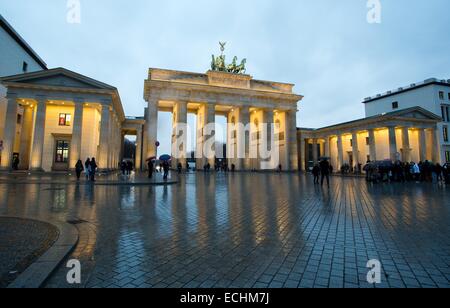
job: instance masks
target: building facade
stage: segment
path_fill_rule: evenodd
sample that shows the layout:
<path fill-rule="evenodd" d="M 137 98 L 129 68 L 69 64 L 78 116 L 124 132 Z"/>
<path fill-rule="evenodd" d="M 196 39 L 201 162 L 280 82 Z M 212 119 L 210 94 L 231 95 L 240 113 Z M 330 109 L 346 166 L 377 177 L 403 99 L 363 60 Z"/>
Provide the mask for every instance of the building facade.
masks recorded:
<path fill-rule="evenodd" d="M 442 121 L 440 117 L 420 107 L 414 107 L 397 111 L 318 129 L 298 129 L 299 154 L 301 170 L 310 171 L 314 165 L 318 163 L 321 157 L 328 157 L 335 171 L 339 171 L 343 165 L 347 165 L 357 170 L 368 161 L 399 160 L 406 162 L 417 162 L 424 161 L 439 162 L 438 122 Z"/>
<path fill-rule="evenodd" d="M 450 119 L 450 80 L 440 80 L 434 79 L 428 79 L 422 82 L 413 84 L 371 97 L 365 98 L 364 103 L 366 116 L 368 117 L 410 108 L 418 106 L 439 116 L 441 119 L 437 125 L 438 141 L 440 148 L 437 159 L 437 162 L 443 163 L 450 162 L 450 141 L 449 137 Z"/>
<path fill-rule="evenodd" d="M 47 69 L 47 65 L 39 56 L 5 19 L 1 14 L 0 16 L 0 77 L 14 75 L 23 73 L 40 71 Z M 0 83 L 0 141 L 3 140 L 4 127 L 6 111 L 6 88 Z"/>
<path fill-rule="evenodd" d="M 196 146 L 197 150 L 202 149 L 206 141 L 210 141 L 215 138 L 215 132 L 205 133 L 204 126 L 215 123 L 215 116 L 220 115 L 226 117 L 228 126 L 227 133 L 227 156 L 229 166 L 235 165 L 236 170 L 258 170 L 265 169 L 262 164 L 263 160 L 258 153 L 254 156 L 249 155 L 262 140 L 263 136 L 276 136 L 271 147 L 278 149 L 279 157 L 276 165 L 267 164 L 269 169 L 276 169 L 280 164 L 283 170 L 298 171 L 297 128 L 296 115 L 299 101 L 304 97 L 293 93 L 293 84 L 256 80 L 250 75 L 213 71 L 209 71 L 205 74 L 157 69 L 150 69 L 148 78 L 145 82 L 144 98 L 148 103 L 144 135 L 146 153 L 147 157 L 157 157 L 157 134 L 158 112 L 164 111 L 173 113 L 173 131 L 172 140 L 179 138 L 177 125 L 187 124 L 187 113 L 197 114 L 197 142 Z M 206 155 L 202 152 L 197 158 L 196 166 L 204 166 L 208 160 L 212 167 L 215 163 L 215 155 Z M 180 148 L 173 149 L 173 153 L 180 150 L 182 155 L 173 163 L 186 165 L 187 149 L 185 141 Z M 274 131 L 264 134 L 262 124 L 267 124 L 269 128 Z M 244 126 L 250 125 L 250 129 L 246 131 L 235 125 L 239 123 Z M 237 153 L 245 153 L 242 158 Z M 241 145 L 246 148 L 240 150 Z"/>
<path fill-rule="evenodd" d="M 123 141 L 122 126 L 126 121 L 117 89 L 113 87 L 62 68 L 55 69 L 1 78 L 1 82 L 7 89 L 7 102 L 4 120 L 3 148 L 1 154 L 1 169 L 10 171 L 14 157 L 19 158 L 20 163 L 18 168 L 22 170 L 43 171 L 62 171 L 74 169 L 76 163 L 80 158 L 83 162 L 87 157 L 95 157 L 98 162 L 99 168 L 104 170 L 113 169 L 118 165 L 121 153 L 121 146 Z"/>

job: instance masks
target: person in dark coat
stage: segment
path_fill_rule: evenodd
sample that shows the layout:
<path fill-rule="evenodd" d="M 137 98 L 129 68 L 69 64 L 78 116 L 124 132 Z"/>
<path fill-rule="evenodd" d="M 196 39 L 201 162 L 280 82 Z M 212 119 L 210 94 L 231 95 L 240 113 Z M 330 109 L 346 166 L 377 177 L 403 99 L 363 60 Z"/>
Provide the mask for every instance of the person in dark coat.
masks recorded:
<path fill-rule="evenodd" d="M 148 177 L 150 180 L 153 176 L 154 168 L 154 164 L 152 160 L 149 160 L 147 164 L 148 170 Z"/>
<path fill-rule="evenodd" d="M 125 161 L 123 161 L 120 163 L 120 167 L 122 174 L 122 175 L 126 175 L 126 170 L 127 166 Z"/>
<path fill-rule="evenodd" d="M 78 181 L 80 180 L 81 174 L 82 173 L 84 169 L 83 164 L 81 160 L 78 160 L 78 161 L 75 166 L 75 168 L 77 180 Z"/>
<path fill-rule="evenodd" d="M 314 177 L 314 184 L 319 184 L 319 180 L 320 172 L 321 171 L 319 165 L 315 164 L 313 168 L 312 173 Z"/>
<path fill-rule="evenodd" d="M 90 178 L 90 166 L 91 162 L 90 158 L 86 158 L 88 159 L 86 160 L 84 166 L 85 168 L 86 180 L 89 180 Z"/>
<path fill-rule="evenodd" d="M 330 173 L 330 163 L 325 159 L 324 159 L 320 162 L 319 167 L 320 165 L 321 179 L 321 185 L 323 186 L 325 178 L 326 178 L 328 187 L 330 186 L 330 181 L 329 177 Z"/>
<path fill-rule="evenodd" d="M 163 178 L 165 181 L 169 178 L 168 177 L 170 167 L 168 162 L 166 160 L 163 164 L 163 171 L 164 173 Z"/>
<path fill-rule="evenodd" d="M 129 161 L 126 162 L 126 167 L 127 175 L 131 175 L 132 172 L 134 168 L 133 162 L 129 160 Z"/>
<path fill-rule="evenodd" d="M 93 182 L 95 182 L 95 177 L 96 171 L 98 167 L 96 163 L 96 162 L 95 158 L 92 158 L 90 165 L 90 180 Z"/>

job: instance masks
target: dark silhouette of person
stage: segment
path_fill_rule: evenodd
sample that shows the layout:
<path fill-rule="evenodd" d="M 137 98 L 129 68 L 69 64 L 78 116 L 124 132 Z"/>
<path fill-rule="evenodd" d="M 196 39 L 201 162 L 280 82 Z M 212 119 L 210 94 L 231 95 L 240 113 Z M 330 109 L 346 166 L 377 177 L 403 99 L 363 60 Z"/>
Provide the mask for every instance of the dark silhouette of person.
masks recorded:
<path fill-rule="evenodd" d="M 86 158 L 88 159 L 86 160 L 84 166 L 85 168 L 86 180 L 89 180 L 90 178 L 90 168 L 91 162 L 90 158 Z"/>
<path fill-rule="evenodd" d="M 93 158 L 91 159 L 90 168 L 90 180 L 93 182 L 95 182 L 95 176 L 97 168 L 98 168 L 95 158 Z"/>
<path fill-rule="evenodd" d="M 325 178 L 326 178 L 328 187 L 330 186 L 330 181 L 329 177 L 330 173 L 330 164 L 327 159 L 323 159 L 319 164 L 320 168 L 321 178 L 321 185 L 323 186 Z"/>
<path fill-rule="evenodd" d="M 83 164 L 81 160 L 78 160 L 75 166 L 75 170 L 77 179 L 78 182 L 80 180 L 81 174 L 84 170 L 84 168 Z"/>
<path fill-rule="evenodd" d="M 312 173 L 314 177 L 314 184 L 319 184 L 319 178 L 321 170 L 319 166 L 319 165 L 315 164 L 313 168 Z"/>
<path fill-rule="evenodd" d="M 148 177 L 150 180 L 153 176 L 154 168 L 154 164 L 152 160 L 149 160 L 147 165 L 148 169 Z"/>

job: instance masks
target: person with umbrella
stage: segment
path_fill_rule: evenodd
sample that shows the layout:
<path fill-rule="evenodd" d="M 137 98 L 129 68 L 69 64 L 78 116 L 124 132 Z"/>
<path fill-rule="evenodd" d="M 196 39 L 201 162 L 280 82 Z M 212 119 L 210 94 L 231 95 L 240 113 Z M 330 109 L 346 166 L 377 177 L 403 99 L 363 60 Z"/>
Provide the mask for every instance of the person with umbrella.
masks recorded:
<path fill-rule="evenodd" d="M 158 159 L 161 161 L 162 161 L 163 176 L 163 179 L 166 181 L 168 178 L 170 166 L 169 163 L 171 161 L 172 157 L 169 155 L 163 155 Z"/>

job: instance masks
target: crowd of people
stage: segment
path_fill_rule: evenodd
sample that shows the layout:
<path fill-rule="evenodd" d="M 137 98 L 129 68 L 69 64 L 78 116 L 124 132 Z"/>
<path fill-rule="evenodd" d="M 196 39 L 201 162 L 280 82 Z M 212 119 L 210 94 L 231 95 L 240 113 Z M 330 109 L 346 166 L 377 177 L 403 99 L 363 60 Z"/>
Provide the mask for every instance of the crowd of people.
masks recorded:
<path fill-rule="evenodd" d="M 95 177 L 98 166 L 96 161 L 95 158 L 87 158 L 87 159 L 84 164 L 81 160 L 78 160 L 75 167 L 76 174 L 77 180 L 80 180 L 82 172 L 84 171 L 86 176 L 86 180 L 93 182 L 95 182 Z"/>
<path fill-rule="evenodd" d="M 418 182 L 429 182 L 438 183 L 445 182 L 446 184 L 450 184 L 450 164 L 448 163 L 442 165 L 438 163 L 435 164 L 427 161 L 418 163 L 412 162 L 408 163 L 406 162 L 397 161 L 394 163 L 388 161 L 384 162 L 367 162 L 363 169 L 366 174 L 366 180 L 372 182 L 378 183 L 379 182 L 409 182 L 413 181 Z"/>

